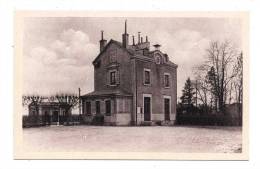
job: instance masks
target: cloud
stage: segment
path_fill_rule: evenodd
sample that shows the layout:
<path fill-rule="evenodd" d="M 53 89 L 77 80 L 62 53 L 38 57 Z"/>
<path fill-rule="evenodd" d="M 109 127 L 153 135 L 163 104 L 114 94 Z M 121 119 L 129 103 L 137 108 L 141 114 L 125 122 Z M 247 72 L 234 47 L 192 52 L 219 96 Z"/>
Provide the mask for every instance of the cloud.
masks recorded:
<path fill-rule="evenodd" d="M 23 89 L 25 94 L 31 94 L 35 93 L 47 95 L 50 94 L 54 94 L 58 92 L 77 92 L 77 87 L 81 87 L 85 92 L 93 90 L 93 71 L 92 62 L 96 56 L 98 52 L 98 45 L 91 43 L 89 37 L 86 33 L 72 29 L 68 29 L 61 32 L 58 39 L 55 39 L 50 43 L 43 46 L 36 46 L 32 47 L 28 55 L 24 55 L 24 60 L 23 67 L 24 65 L 23 73 L 24 85 Z"/>

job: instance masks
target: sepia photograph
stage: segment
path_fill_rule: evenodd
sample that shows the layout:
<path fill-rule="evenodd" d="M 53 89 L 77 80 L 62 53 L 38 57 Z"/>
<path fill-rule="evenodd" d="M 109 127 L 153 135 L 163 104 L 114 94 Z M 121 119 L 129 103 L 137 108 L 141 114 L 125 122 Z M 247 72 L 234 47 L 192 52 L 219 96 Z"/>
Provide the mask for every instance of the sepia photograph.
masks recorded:
<path fill-rule="evenodd" d="M 248 47 L 248 13 L 244 12 L 66 12 L 33 12 L 17 11 L 15 19 L 15 64 L 14 151 L 14 159 L 149 159 L 182 160 L 248 160 L 248 60 L 249 56 Z"/>

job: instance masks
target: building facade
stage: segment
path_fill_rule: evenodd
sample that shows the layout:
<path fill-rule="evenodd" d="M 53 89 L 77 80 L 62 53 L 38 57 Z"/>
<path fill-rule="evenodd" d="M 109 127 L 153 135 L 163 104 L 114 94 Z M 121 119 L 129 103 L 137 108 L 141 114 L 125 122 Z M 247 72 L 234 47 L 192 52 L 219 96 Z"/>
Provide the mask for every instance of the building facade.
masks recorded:
<path fill-rule="evenodd" d="M 160 51 L 160 45 L 154 45 L 155 50 L 150 50 L 150 43 L 146 35 L 145 42 L 138 32 L 138 40 L 135 44 L 135 39 L 132 35 L 132 45 L 129 44 L 129 36 L 127 32 L 127 24 L 125 21 L 125 31 L 122 37 L 122 43 L 111 39 L 108 43 L 103 36 L 103 30 L 101 33 L 100 48 L 100 52 L 93 62 L 94 68 L 94 91 L 85 95 L 81 96 L 82 108 L 82 114 L 83 120 L 87 123 L 91 123 L 97 116 L 102 118 L 104 125 L 136 125 L 156 123 L 169 123 L 173 124 L 175 120 L 176 110 L 177 88 L 177 65 L 170 61 L 168 55 Z"/>

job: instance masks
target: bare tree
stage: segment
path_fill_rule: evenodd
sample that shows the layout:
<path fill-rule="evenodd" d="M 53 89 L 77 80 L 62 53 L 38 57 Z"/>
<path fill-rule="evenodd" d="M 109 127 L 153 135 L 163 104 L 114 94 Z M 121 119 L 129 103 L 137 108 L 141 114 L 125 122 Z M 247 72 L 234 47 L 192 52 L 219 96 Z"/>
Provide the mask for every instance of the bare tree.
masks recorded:
<path fill-rule="evenodd" d="M 230 85 L 232 79 L 237 75 L 236 71 L 232 70 L 234 59 L 238 56 L 238 52 L 237 51 L 232 44 L 228 41 L 222 42 L 224 43 L 220 43 L 217 41 L 213 41 L 215 42 L 211 42 L 209 47 L 206 51 L 207 60 L 204 64 L 200 66 L 200 70 L 201 70 L 207 73 L 205 81 L 209 86 L 205 86 L 205 90 L 207 88 L 211 92 L 214 97 L 214 101 L 216 110 L 219 112 L 225 113 L 225 106 L 230 88 L 229 89 Z"/>
<path fill-rule="evenodd" d="M 236 95 L 236 101 L 237 103 L 241 103 L 243 102 L 242 98 L 243 100 L 243 54 L 242 51 L 238 57 L 237 56 L 236 64 L 234 66 L 234 72 L 236 72 L 236 76 L 233 81 L 234 86 L 237 94 Z"/>
<path fill-rule="evenodd" d="M 39 115 L 39 104 L 43 101 L 44 97 L 43 96 L 35 95 L 23 95 L 22 98 L 22 105 L 25 106 L 29 106 L 27 105 L 32 104 L 34 105 L 36 110 L 36 114 Z"/>
<path fill-rule="evenodd" d="M 63 94 L 59 94 L 55 95 L 56 100 L 57 99 L 60 104 L 58 105 L 62 106 L 59 108 L 64 108 L 65 110 L 65 115 L 66 119 L 65 120 L 68 124 L 69 120 L 69 111 L 73 108 L 79 104 L 79 96 L 78 96 L 75 94 L 61 93 Z"/>
<path fill-rule="evenodd" d="M 236 77 L 233 80 L 234 87 L 235 93 L 235 102 L 238 103 L 239 103 L 238 108 L 238 113 L 240 121 L 240 125 L 242 122 L 242 106 L 240 106 L 243 102 L 243 54 L 242 51 L 238 57 L 237 56 L 236 64 L 234 66 L 234 72 L 236 73 Z"/>
<path fill-rule="evenodd" d="M 194 67 L 195 77 L 195 83 L 196 83 L 195 87 L 197 94 L 197 99 L 201 109 L 202 109 L 204 113 L 210 113 L 212 109 L 212 105 L 214 98 L 214 96 L 211 91 L 211 86 L 207 81 L 207 71 L 205 71 L 205 66 L 203 65 L 199 65 L 201 66 Z"/>

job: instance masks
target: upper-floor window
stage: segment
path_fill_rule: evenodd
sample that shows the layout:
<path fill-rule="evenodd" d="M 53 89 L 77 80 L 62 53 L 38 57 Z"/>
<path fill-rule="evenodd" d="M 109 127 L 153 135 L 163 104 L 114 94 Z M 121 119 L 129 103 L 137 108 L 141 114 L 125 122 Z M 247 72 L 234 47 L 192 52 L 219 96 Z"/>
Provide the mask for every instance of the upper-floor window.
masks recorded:
<path fill-rule="evenodd" d="M 156 64 L 160 64 L 161 63 L 161 59 L 159 55 L 158 54 L 155 58 Z"/>
<path fill-rule="evenodd" d="M 170 74 L 168 73 L 164 73 L 164 87 L 170 87 Z"/>
<path fill-rule="evenodd" d="M 116 71 L 111 71 L 110 74 L 110 85 L 115 85 L 116 83 Z"/>
<path fill-rule="evenodd" d="M 151 72 L 150 69 L 144 69 L 144 84 L 147 85 L 151 84 L 151 78 L 150 75 L 151 77 L 150 72 Z"/>

